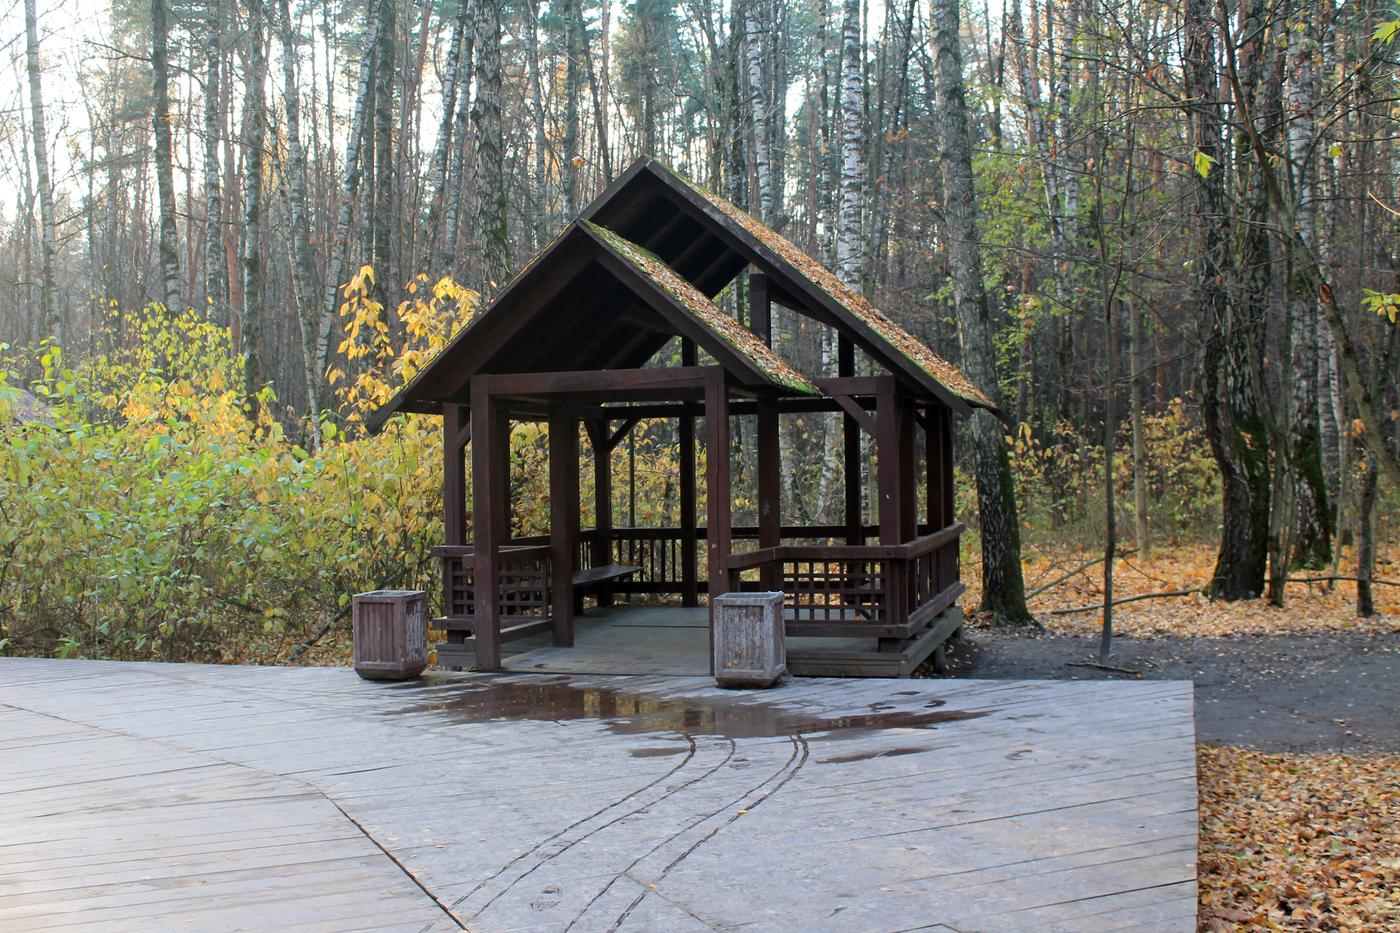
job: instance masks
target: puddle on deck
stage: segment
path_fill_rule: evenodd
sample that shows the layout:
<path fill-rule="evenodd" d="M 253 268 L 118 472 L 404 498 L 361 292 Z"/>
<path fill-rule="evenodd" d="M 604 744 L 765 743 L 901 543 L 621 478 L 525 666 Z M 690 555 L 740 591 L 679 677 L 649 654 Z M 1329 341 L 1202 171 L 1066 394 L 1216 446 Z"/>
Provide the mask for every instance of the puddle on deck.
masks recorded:
<path fill-rule="evenodd" d="M 933 699 L 917 709 L 901 709 L 885 704 L 872 704 L 868 713 L 822 716 L 741 697 L 670 697 L 605 688 L 576 686 L 567 680 L 537 682 L 469 682 L 438 686 L 434 698 L 407 705 L 389 714 L 437 712 L 460 724 L 499 721 L 556 721 L 598 720 L 616 734 L 678 733 L 693 736 L 715 736 L 733 739 L 823 733 L 833 738 L 890 728 L 931 728 L 937 724 L 981 717 L 987 712 L 940 709 L 945 701 Z M 642 754 L 659 755 L 664 753 L 654 749 L 641 749 Z"/>

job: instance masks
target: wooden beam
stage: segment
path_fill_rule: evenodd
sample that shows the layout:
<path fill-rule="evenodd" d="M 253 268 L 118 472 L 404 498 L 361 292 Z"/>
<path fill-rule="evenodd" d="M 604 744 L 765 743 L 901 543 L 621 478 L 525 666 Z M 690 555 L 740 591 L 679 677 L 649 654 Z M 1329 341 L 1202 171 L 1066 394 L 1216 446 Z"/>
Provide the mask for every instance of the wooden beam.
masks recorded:
<path fill-rule="evenodd" d="M 573 418 L 562 414 L 553 414 L 549 421 L 549 479 L 551 567 L 551 611 L 553 644 L 568 647 L 574 644 L 573 592 L 572 583 L 579 518 L 578 424 Z"/>
<path fill-rule="evenodd" d="M 501 473 L 507 461 L 501 454 L 503 419 L 483 377 L 477 376 L 471 380 L 472 416 L 475 427 L 472 444 L 473 494 L 473 539 L 474 547 L 473 578 L 475 602 L 474 627 L 476 666 L 478 670 L 492 671 L 500 669 L 499 548 L 506 540 L 505 502 L 500 501 Z"/>
<path fill-rule="evenodd" d="M 727 381 L 722 371 L 717 371 L 707 384 L 705 402 L 705 421 L 707 453 L 707 546 L 710 607 L 710 631 L 711 665 L 713 665 L 713 632 L 714 598 L 726 592 L 727 578 L 725 563 L 731 552 L 731 505 L 730 440 Z"/>
<path fill-rule="evenodd" d="M 842 395 L 832 395 L 832 399 L 845 413 L 847 418 L 852 419 L 873 437 L 878 433 L 876 421 L 852 396 Z"/>
<path fill-rule="evenodd" d="M 640 420 L 638 417 L 632 417 L 624 420 L 621 426 L 611 433 L 606 442 L 607 449 L 611 452 L 620 444 L 633 429 Z"/>
<path fill-rule="evenodd" d="M 561 394 L 590 393 L 625 393 L 631 391 L 669 391 L 683 389 L 703 389 L 707 384 L 707 367 L 650 368 L 499 374 L 484 376 L 493 395 L 528 397 Z"/>
<path fill-rule="evenodd" d="M 680 467 L 679 471 L 682 579 L 682 605 L 689 607 L 698 606 L 698 571 L 696 526 L 697 494 L 695 417 L 693 405 L 684 404 L 681 409 L 678 426 Z M 696 347 L 693 341 L 683 339 L 681 343 L 681 366 L 692 367 L 696 365 Z"/>

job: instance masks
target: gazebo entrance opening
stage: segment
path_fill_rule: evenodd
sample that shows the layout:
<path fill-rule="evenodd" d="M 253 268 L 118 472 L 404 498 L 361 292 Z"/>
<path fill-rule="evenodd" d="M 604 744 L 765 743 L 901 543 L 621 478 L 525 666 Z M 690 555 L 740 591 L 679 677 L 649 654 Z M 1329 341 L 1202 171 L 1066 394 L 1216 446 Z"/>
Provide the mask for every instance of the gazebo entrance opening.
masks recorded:
<path fill-rule="evenodd" d="M 698 607 L 711 594 L 749 590 L 782 590 L 786 635 L 803 643 L 788 659 L 793 674 L 906 675 L 959 627 L 958 526 L 953 519 L 952 418 L 987 401 L 952 367 L 771 230 L 651 161 L 635 165 L 548 246 L 383 412 L 416 411 L 441 414 L 444 440 L 444 544 L 435 551 L 443 565 L 442 664 L 501 670 L 503 642 L 547 636 L 558 647 L 574 644 L 576 615 L 589 597 L 606 607 L 615 595 L 637 594 Z M 785 414 L 839 414 L 845 485 L 841 524 L 814 526 L 783 525 L 780 423 Z M 611 452 L 640 421 L 677 420 L 679 520 L 674 527 L 634 528 L 618 524 L 612 511 Z M 510 537 L 509 428 L 511 421 L 544 422 L 549 444 L 549 534 L 537 538 Z M 772 308 L 776 303 L 832 329 L 837 342 L 836 373 L 799 373 L 774 347 Z M 755 419 L 756 525 L 734 525 L 731 418 Z M 580 528 L 580 433 L 594 450 L 594 528 Z M 739 276 L 746 306 L 732 316 L 711 300 Z M 680 365 L 661 365 L 663 348 L 680 339 Z M 862 490 L 863 449 L 869 454 L 871 490 Z M 870 524 L 863 523 L 863 492 L 869 492 Z M 705 472 L 702 498 L 697 468 L 701 449 Z"/>

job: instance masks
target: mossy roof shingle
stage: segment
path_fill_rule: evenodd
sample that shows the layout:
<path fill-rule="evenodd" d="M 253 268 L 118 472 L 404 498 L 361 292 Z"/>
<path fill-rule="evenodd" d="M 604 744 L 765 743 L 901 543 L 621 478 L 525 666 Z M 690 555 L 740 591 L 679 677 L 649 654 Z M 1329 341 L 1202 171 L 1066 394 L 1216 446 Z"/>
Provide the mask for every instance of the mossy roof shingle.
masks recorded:
<path fill-rule="evenodd" d="M 743 357 L 775 383 L 791 390 L 806 394 L 818 394 L 819 390 L 814 384 L 779 356 L 752 332 L 724 312 L 708 298 L 654 254 L 614 232 L 589 221 L 585 224 L 617 254 L 669 296 L 732 350 Z"/>
<path fill-rule="evenodd" d="M 991 400 L 954 365 L 938 356 L 934 351 L 874 306 L 860 293 L 842 282 L 827 268 L 809 256 L 790 241 L 731 202 L 658 162 L 651 163 L 697 194 L 790 266 L 793 270 L 880 336 L 889 346 L 947 389 L 952 394 L 970 404 L 991 409 L 995 408 Z"/>

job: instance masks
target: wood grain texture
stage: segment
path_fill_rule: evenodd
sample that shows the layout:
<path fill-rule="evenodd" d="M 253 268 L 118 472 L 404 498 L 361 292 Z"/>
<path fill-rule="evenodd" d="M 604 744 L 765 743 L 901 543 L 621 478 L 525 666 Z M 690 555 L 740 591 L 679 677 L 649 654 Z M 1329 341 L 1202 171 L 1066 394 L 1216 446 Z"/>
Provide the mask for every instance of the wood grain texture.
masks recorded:
<path fill-rule="evenodd" d="M 364 682 L 348 670 L 5 659 L 0 670 L 0 929 L 605 930 L 1194 930 L 1196 801 L 1192 696 L 1190 683 L 799 680 L 762 693 L 720 690 L 707 678 L 431 674 L 408 685 Z M 504 702 L 494 719 L 470 713 L 472 697 L 544 690 L 576 692 L 580 707 L 533 718 Z M 780 721 L 888 721 L 884 727 L 725 732 L 757 715 Z M 640 728 L 657 709 L 679 711 L 676 728 Z M 959 714 L 927 723 L 928 713 Z"/>

